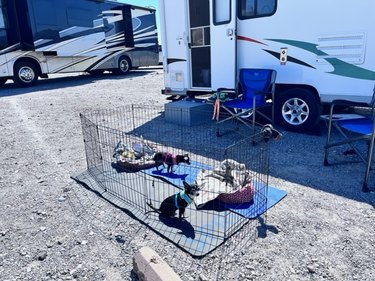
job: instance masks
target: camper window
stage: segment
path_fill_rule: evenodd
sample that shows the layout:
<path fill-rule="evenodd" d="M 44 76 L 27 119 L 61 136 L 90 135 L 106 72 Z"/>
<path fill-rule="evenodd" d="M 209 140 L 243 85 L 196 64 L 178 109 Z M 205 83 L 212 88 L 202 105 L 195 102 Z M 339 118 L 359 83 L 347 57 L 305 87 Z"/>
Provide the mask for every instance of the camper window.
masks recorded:
<path fill-rule="evenodd" d="M 191 31 L 191 43 L 192 47 L 202 46 L 206 46 L 210 45 L 210 31 L 209 27 L 201 27 L 197 28 L 192 28 Z"/>
<path fill-rule="evenodd" d="M 191 30 L 192 46 L 202 46 L 203 44 L 203 29 L 199 28 L 195 29 L 193 29 Z"/>
<path fill-rule="evenodd" d="M 277 2 L 277 0 L 240 0 L 239 3 L 238 11 L 238 15 L 240 19 L 247 19 L 251 18 L 260 17 L 270 16 L 276 12 Z"/>
<path fill-rule="evenodd" d="M 214 10 L 214 24 L 217 25 L 224 24 L 230 22 L 231 18 L 231 0 L 214 0 L 214 6 L 213 4 Z"/>

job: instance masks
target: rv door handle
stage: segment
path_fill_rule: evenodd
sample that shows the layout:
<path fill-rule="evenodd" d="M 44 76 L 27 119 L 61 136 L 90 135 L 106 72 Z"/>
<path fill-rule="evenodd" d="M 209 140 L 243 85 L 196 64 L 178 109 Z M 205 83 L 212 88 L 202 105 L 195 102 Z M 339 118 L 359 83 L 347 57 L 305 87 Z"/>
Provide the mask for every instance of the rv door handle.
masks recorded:
<path fill-rule="evenodd" d="M 228 29 L 227 30 L 227 36 L 229 37 L 233 36 L 234 32 L 234 30 L 230 28 Z"/>

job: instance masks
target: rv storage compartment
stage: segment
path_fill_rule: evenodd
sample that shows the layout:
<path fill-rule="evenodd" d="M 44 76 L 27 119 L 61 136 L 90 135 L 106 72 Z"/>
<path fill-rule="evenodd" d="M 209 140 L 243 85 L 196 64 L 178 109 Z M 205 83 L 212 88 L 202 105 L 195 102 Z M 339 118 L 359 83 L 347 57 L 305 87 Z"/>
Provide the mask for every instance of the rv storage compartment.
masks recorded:
<path fill-rule="evenodd" d="M 176 124 L 187 126 L 192 126 L 201 124 L 207 122 L 211 118 L 213 110 L 212 105 L 203 102 L 191 101 L 187 101 L 183 100 L 169 103 L 165 105 L 165 115 L 166 121 Z"/>

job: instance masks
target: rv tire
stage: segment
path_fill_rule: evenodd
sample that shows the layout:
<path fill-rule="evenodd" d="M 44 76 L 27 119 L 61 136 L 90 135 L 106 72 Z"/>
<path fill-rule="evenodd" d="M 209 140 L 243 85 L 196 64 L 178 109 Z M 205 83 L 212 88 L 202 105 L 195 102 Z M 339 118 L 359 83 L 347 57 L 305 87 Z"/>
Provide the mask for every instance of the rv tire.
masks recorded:
<path fill-rule="evenodd" d="M 9 78 L 1 77 L 0 80 L 0 86 L 4 85 L 7 81 L 8 79 Z"/>
<path fill-rule="evenodd" d="M 32 86 L 37 83 L 38 77 L 38 73 L 37 68 L 32 62 L 26 61 L 20 61 L 15 63 L 14 68 L 14 79 L 13 77 L 15 84 L 16 84 L 21 87 L 27 87 Z"/>
<path fill-rule="evenodd" d="M 100 69 L 95 69 L 97 70 L 93 70 L 89 71 L 89 74 L 95 76 L 99 76 L 103 74 L 104 72 L 104 70 Z"/>
<path fill-rule="evenodd" d="M 280 93 L 277 98 L 275 104 L 275 116 L 277 121 L 281 126 L 287 130 L 292 131 L 303 132 L 307 132 L 314 128 L 318 124 L 321 110 L 321 106 L 319 100 L 316 96 L 311 90 L 303 88 L 293 88 Z"/>
<path fill-rule="evenodd" d="M 131 63 L 129 58 L 125 56 L 121 56 L 118 62 L 118 68 L 113 71 L 116 74 L 122 75 L 126 74 L 130 71 L 131 67 Z"/>

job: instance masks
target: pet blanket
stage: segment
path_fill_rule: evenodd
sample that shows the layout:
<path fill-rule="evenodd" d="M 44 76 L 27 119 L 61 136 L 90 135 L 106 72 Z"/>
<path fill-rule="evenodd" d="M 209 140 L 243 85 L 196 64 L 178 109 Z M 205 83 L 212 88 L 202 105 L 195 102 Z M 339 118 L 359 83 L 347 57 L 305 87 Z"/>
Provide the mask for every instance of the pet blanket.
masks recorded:
<path fill-rule="evenodd" d="M 151 168 L 156 166 L 154 159 L 153 161 L 153 156 L 157 149 L 143 142 L 137 143 L 133 143 L 131 148 L 126 145 L 121 141 L 119 141 L 114 149 L 113 154 L 113 158 L 115 159 L 114 164 L 128 172 L 136 172 L 141 170 Z"/>
<path fill-rule="evenodd" d="M 246 170 L 245 165 L 237 162 L 231 159 L 227 159 L 221 162 L 221 165 L 213 170 L 202 169 L 197 176 L 196 182 L 200 189 L 200 195 L 195 200 L 197 207 L 201 207 L 208 202 L 217 198 L 223 202 L 236 204 L 248 202 L 252 200 L 255 191 L 250 178 L 250 172 Z"/>
<path fill-rule="evenodd" d="M 288 194 L 285 190 L 279 189 L 268 185 L 266 196 L 266 198 L 263 198 L 263 194 L 256 193 L 252 201 L 248 202 L 249 203 L 237 204 L 223 203 L 222 206 L 223 207 L 230 210 L 235 213 L 247 218 L 252 219 L 262 214 L 281 200 Z M 253 182 L 257 189 L 261 189 L 264 188 L 263 184 L 259 182 Z M 263 203 L 266 199 L 266 204 Z"/>

